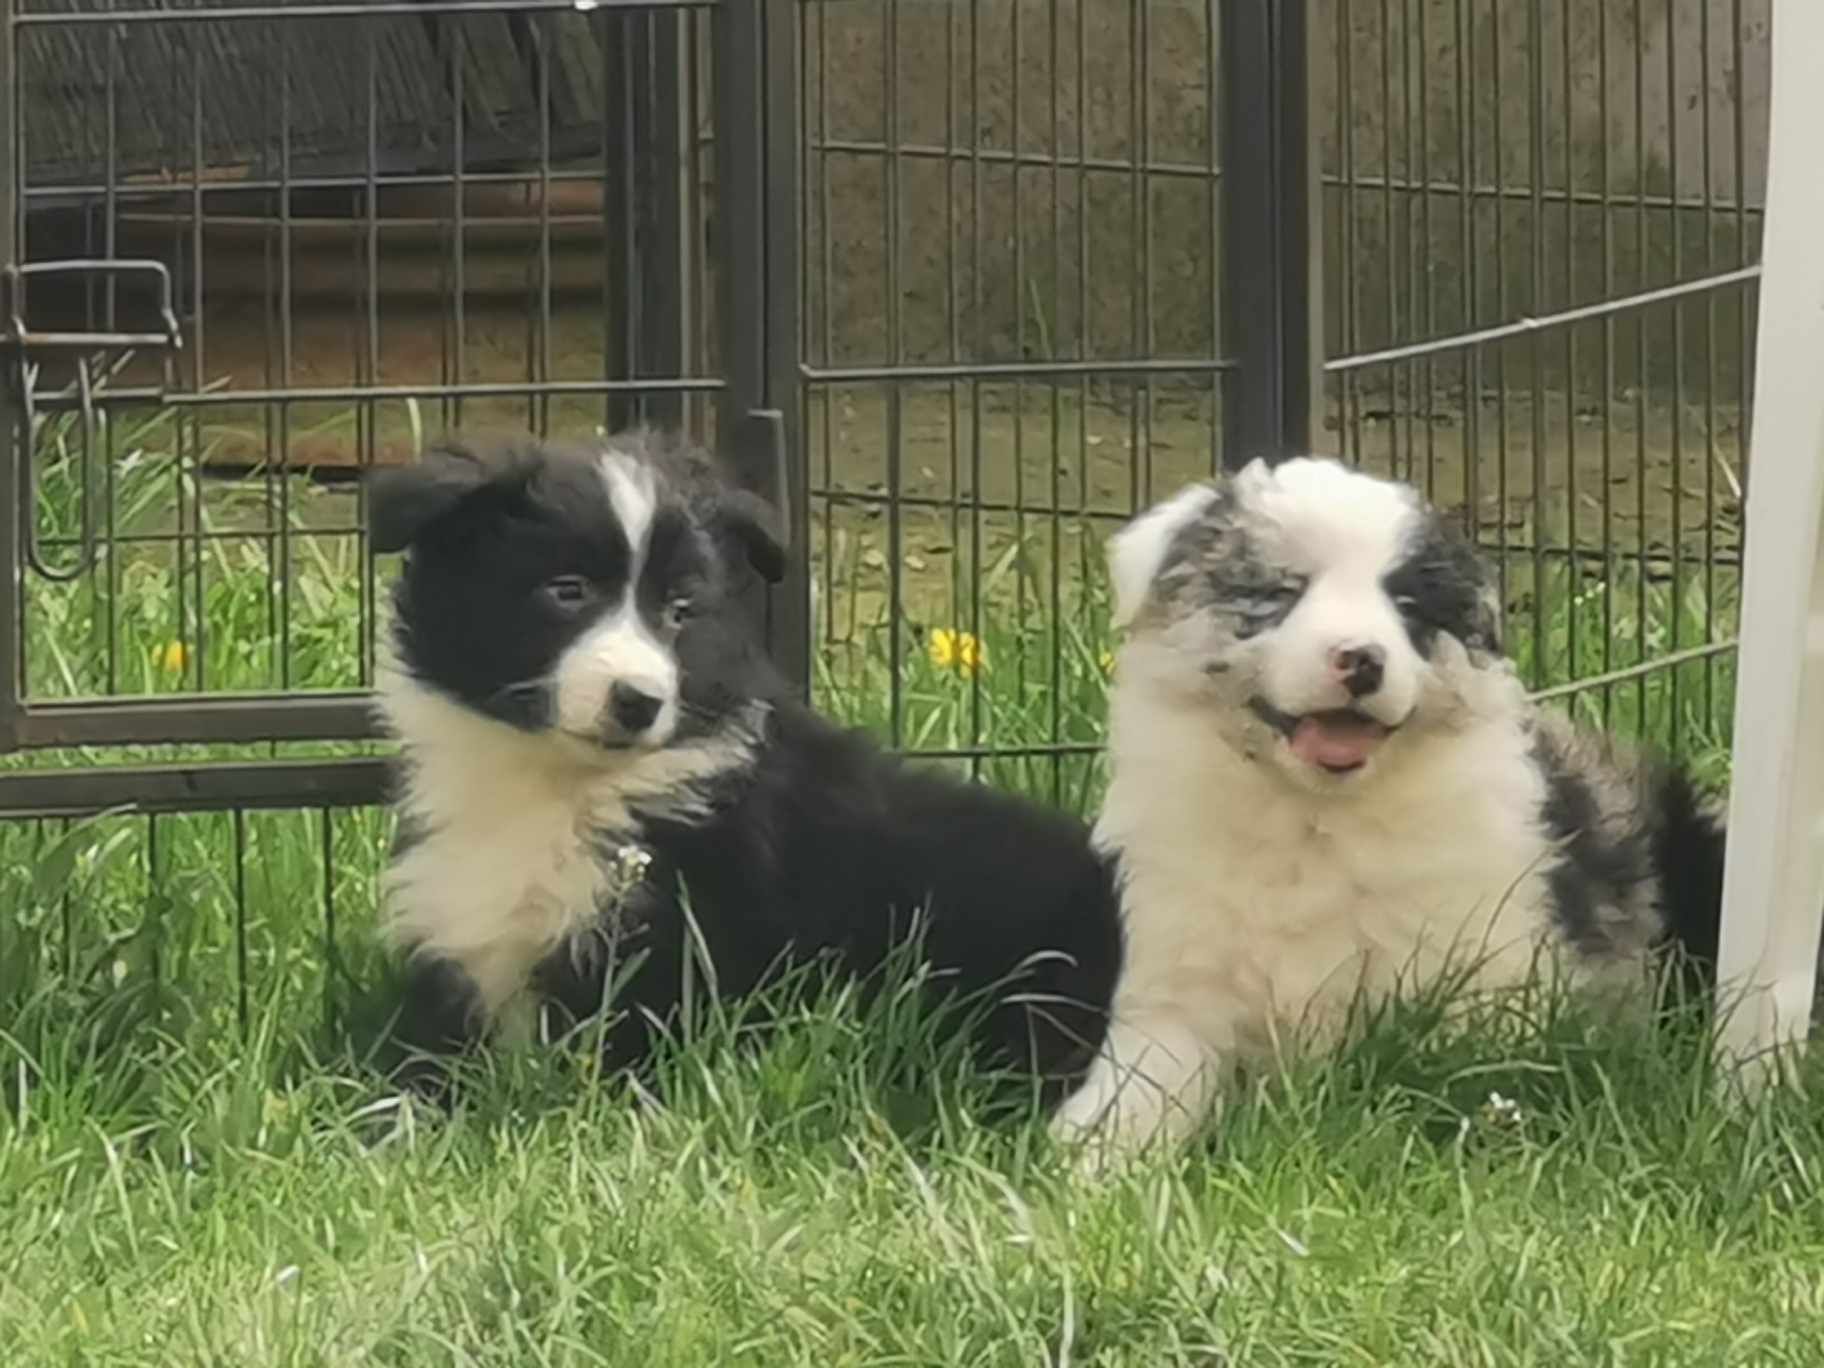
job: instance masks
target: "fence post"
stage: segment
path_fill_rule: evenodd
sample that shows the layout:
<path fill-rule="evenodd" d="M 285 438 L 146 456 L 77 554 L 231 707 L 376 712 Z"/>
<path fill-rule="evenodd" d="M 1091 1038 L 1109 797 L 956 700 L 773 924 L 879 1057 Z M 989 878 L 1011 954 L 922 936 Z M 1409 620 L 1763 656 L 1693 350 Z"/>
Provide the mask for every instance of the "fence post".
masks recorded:
<path fill-rule="evenodd" d="M 19 533 L 18 426 L 20 417 L 13 392 L 15 381 L 23 379 L 23 354 L 0 345 L 0 577 L 0 682 L 0 753 L 17 748 L 17 723 L 23 690 L 19 663 Z M 16 115 L 19 92 L 14 0 L 0 0 L 0 268 L 18 262 L 19 188 L 24 179 L 24 168 L 16 163 L 20 153 Z M 0 318 L 0 335 L 11 327 L 9 319 Z"/>
<path fill-rule="evenodd" d="M 1719 979 L 1727 1011 L 1721 1044 L 1738 1059 L 1760 1061 L 1749 1081 L 1763 1079 L 1775 1048 L 1803 1045 L 1810 1019 L 1824 906 L 1824 392 L 1817 374 L 1824 338 L 1824 181 L 1817 175 L 1816 138 L 1824 122 L 1824 7 L 1815 0 L 1774 0 L 1768 182 L 1748 495 L 1743 600 Z"/>
<path fill-rule="evenodd" d="M 691 365 L 692 351 L 686 344 L 686 330 L 694 314 L 688 258 L 685 123 L 695 112 L 684 110 L 679 12 L 626 12 L 608 18 L 602 30 L 607 69 L 612 73 L 605 178 L 610 189 L 609 212 L 618 212 L 620 230 L 610 241 L 607 282 L 610 314 L 608 344 L 613 374 L 633 377 L 683 375 Z M 627 393 L 609 396 L 610 430 L 631 426 L 641 415 L 668 427 L 683 422 L 683 397 L 675 392 L 635 397 Z"/>
<path fill-rule="evenodd" d="M 1311 450 L 1321 392 L 1321 257 L 1310 100 L 1312 84 L 1307 0 L 1224 0 L 1221 5 L 1223 114 L 1222 207 L 1223 337 L 1235 366 L 1224 389 L 1224 466 L 1233 469 L 1260 455 L 1272 460 Z"/>
<path fill-rule="evenodd" d="M 787 576 L 765 597 L 764 617 L 770 653 L 789 680 L 808 690 L 810 650 L 808 497 L 802 461 L 797 0 L 739 0 L 719 6 L 714 45 L 717 186 L 715 207 L 721 366 L 727 382 L 718 426 L 721 445 L 743 482 L 772 499 L 788 541 Z"/>
<path fill-rule="evenodd" d="M 769 599 L 769 639 L 775 660 L 808 692 L 811 664 L 809 480 L 804 465 L 802 356 L 803 350 L 802 205 L 799 0 L 764 0 L 765 18 L 766 236 L 765 257 L 767 307 L 764 340 L 767 409 L 775 415 L 773 488 L 790 542 L 787 575 Z"/>

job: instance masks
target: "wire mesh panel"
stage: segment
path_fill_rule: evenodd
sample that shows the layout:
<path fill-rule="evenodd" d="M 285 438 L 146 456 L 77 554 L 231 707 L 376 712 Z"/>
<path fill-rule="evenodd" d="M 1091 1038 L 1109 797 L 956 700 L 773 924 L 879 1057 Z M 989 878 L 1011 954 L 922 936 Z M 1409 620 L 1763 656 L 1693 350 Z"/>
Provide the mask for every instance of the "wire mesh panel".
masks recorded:
<path fill-rule="evenodd" d="M 828 0 L 802 5 L 803 213 L 807 463 L 814 532 L 815 678 L 821 703 L 918 755 L 943 756 L 989 777 L 1080 806 L 1092 795 L 1108 656 L 1100 541 L 1138 506 L 1221 464 L 1223 373 L 1228 367 L 1221 271 L 1221 10 L 1216 4 L 1073 0 Z"/>
<path fill-rule="evenodd" d="M 369 556 L 357 475 L 454 426 L 582 435 L 642 418 L 681 423 L 735 455 L 787 515 L 796 565 L 767 608 L 775 646 L 821 707 L 913 755 L 1084 810 L 1097 799 L 1109 645 L 1101 542 L 1137 508 L 1223 466 L 1304 442 L 1310 301 L 1323 299 L 1325 443 L 1460 510 L 1502 570 L 1510 641 L 1532 685 L 1715 761 L 1729 709 L 1765 120 L 1767 0 L 746 0 L 508 0 L 99 8 L 81 0 L 0 0 L 0 482 L 25 515 L 0 518 L 0 562 L 19 570 L 0 625 L 0 809 L 49 815 L 0 827 L 2 990 L 34 992 L 8 965 L 166 981 L 174 954 L 231 983 L 243 1021 L 282 983 L 329 993 L 338 961 L 298 968 L 371 894 L 385 839 L 367 705 L 388 567 Z M 1322 270 L 1305 259 L 1307 141 L 1321 167 Z"/>
<path fill-rule="evenodd" d="M 0 523 L 0 559 L 19 570 L 0 617 L 0 811 L 35 815 L 0 823 L 0 1013 L 34 1072 L 33 1024 L 79 1022 L 98 1050 L 128 1038 L 187 1041 L 225 1022 L 260 1030 L 319 998 L 333 1018 L 371 972 L 372 937 L 344 932 L 371 920 L 389 839 L 385 758 L 372 744 L 368 703 L 390 564 L 371 555 L 359 477 L 453 428 L 584 436 L 650 419 L 726 447 L 765 400 L 764 269 L 756 269 L 760 65 L 753 7 L 695 3 L 357 3 L 183 8 L 0 0 L 0 487 L 13 499 Z"/>
<path fill-rule="evenodd" d="M 389 839 L 383 760 L 370 745 L 367 704 L 389 567 L 369 554 L 358 474 L 413 454 L 443 429 L 508 429 L 578 437 L 644 420 L 681 424 L 711 442 L 765 395 L 727 363 L 759 352 L 760 280 L 718 268 L 753 225 L 742 201 L 717 222 L 716 136 L 758 76 L 742 69 L 745 13 L 710 4 L 371 4 L 163 7 L 0 0 L 0 492 L 0 559 L 18 569 L 0 613 L 0 809 L 44 815 L 0 823 L 0 1011 L 32 1072 L 56 1065 L 33 1045 L 36 1022 L 102 1050 L 128 1039 L 192 1043 L 227 1022 L 258 1030 L 321 1000 L 333 1017 L 372 968 L 366 936 Z"/>
<path fill-rule="evenodd" d="M 252 742 L 309 747 L 364 741 L 381 595 L 350 473 L 406 456 L 445 426 L 586 430 L 648 415 L 711 432 L 711 393 L 742 422 L 769 414 L 791 478 L 774 486 L 807 563 L 770 605 L 783 657 L 836 713 L 873 724 L 896 747 L 976 762 L 995 750 L 1036 762 L 994 772 L 1087 802 L 1105 664 L 1099 537 L 1137 507 L 1223 459 L 1234 299 L 1277 315 L 1273 219 L 1231 217 L 1268 194 L 1223 195 L 1225 124 L 1241 131 L 1249 173 L 1264 183 L 1280 165 L 1264 57 L 1298 5 L 1060 0 L 771 0 L 751 5 L 526 3 L 92 9 L 6 2 L 14 235 L 2 256 L 65 271 L 19 291 L 29 381 L 10 402 L 28 437 L 5 451 L 31 507 L 15 556 L 27 567 L 0 649 L 19 663 L 6 723 L 15 749 L 110 744 L 137 758 L 217 756 L 168 748 Z M 1239 242 L 1257 250 L 1245 291 L 1223 289 Z M 167 325 L 152 347 L 125 345 L 143 317 Z"/>
<path fill-rule="evenodd" d="M 1765 168 L 1769 46 L 1768 0 L 1528 0 L 1326 0 L 1318 67 L 1328 103 L 1323 146 L 1332 440 L 1354 461 L 1415 480 L 1464 515 L 1502 570 L 1510 642 L 1532 686 L 1568 697 L 1593 720 L 1641 733 L 1721 766 L 1732 705 L 1733 661 L 1726 657 L 1737 609 L 1756 274 Z"/>
<path fill-rule="evenodd" d="M 371 808 L 276 810 L 230 807 L 208 811 L 12 819 L 0 828 L 0 1013 L 8 1021 L 8 1044 L 34 1072 L 83 1061 L 55 1059 L 37 1041 L 78 1041 L 99 1056 L 137 1040 L 145 1070 L 157 1070 L 162 1050 L 220 1040 L 226 1030 L 284 1030 L 313 1019 L 340 1031 L 361 1025 L 349 1018 L 378 969 L 374 938 L 356 932 L 370 924 L 391 828 L 383 811 Z"/>
<path fill-rule="evenodd" d="M 160 745 L 364 738 L 385 567 L 368 555 L 356 473 L 404 458 L 447 428 L 583 435 L 649 417 L 714 439 L 721 353 L 712 303 L 713 6 L 680 4 L 361 5 L 107 10 L 54 0 L 4 7 L 10 99 L 9 260 L 24 263 L 8 301 L 19 343 L 8 393 L 9 456 L 29 505 L 18 550 L 25 567 L 10 619 L 13 745 Z M 166 347 L 127 344 L 163 318 L 174 330 Z"/>

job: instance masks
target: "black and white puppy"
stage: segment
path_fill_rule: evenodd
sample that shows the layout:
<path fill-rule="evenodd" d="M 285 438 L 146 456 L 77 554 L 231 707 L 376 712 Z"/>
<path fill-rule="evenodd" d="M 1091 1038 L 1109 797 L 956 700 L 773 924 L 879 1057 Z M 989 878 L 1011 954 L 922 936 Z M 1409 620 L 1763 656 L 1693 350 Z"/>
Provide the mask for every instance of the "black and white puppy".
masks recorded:
<path fill-rule="evenodd" d="M 1647 959 L 1669 937 L 1701 959 L 1715 954 L 1724 836 L 1683 775 L 1535 710 L 1497 640 L 1498 603 L 1487 567 L 1415 490 L 1320 459 L 1294 459 L 1186 489 L 1125 527 L 1109 549 L 1116 618 L 1125 631 L 1111 697 L 1111 783 L 1094 837 L 1118 864 L 1127 948 L 1104 1053 L 1053 1122 L 1061 1136 L 1099 1140 L 1085 1155 L 1098 1164 L 1155 1138 L 1186 1138 L 1206 1115 L 1230 1064 L 1334 1033 L 1353 1005 L 1464 973 L 1477 985 L 1517 984 L 1549 959 L 1578 983 L 1645 995 Z"/>
<path fill-rule="evenodd" d="M 394 593 L 395 623 L 378 697 L 386 724 L 402 745 L 401 837 L 389 879 L 390 933 L 412 958 L 402 1036 L 422 1051 L 460 1049 L 530 1004 L 554 1005 L 576 1020 L 610 1008 L 609 1064 L 639 1064 L 676 1011 L 697 928 L 720 994 L 745 995 L 778 971 L 820 956 L 864 976 L 916 931 L 940 989 L 991 998 L 976 1044 L 984 1061 L 1061 1078 L 1086 1065 L 1100 1037 L 1120 951 L 1111 877 L 1076 820 L 977 785 L 914 771 L 801 706 L 769 664 L 739 593 L 756 571 L 776 582 L 785 564 L 764 503 L 726 483 L 699 452 L 647 431 L 587 444 L 444 445 L 369 485 L 375 549 L 408 552 Z"/>

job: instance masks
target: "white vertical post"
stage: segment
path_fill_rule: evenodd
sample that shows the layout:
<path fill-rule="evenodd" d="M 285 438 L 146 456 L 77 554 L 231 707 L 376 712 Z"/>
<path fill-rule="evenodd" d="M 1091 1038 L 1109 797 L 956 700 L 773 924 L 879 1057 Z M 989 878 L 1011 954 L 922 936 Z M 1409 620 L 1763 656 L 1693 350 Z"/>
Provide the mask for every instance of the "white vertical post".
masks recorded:
<path fill-rule="evenodd" d="M 1748 496 L 1742 620 L 1719 974 L 1723 1004 L 1730 1012 L 1720 1043 L 1739 1058 L 1767 1059 L 1775 1046 L 1802 1046 L 1808 1026 L 1824 907 L 1824 181 L 1819 148 L 1824 129 L 1824 0 L 1773 0 L 1771 130 Z"/>

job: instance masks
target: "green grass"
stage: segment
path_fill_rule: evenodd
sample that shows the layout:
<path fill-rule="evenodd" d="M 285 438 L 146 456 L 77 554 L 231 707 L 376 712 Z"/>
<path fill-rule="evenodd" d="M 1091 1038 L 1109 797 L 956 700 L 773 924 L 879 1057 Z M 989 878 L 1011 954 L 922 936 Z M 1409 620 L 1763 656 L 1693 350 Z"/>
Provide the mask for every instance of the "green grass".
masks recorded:
<path fill-rule="evenodd" d="M 1824 1360 L 1823 1111 L 1800 1090 L 1729 1106 L 1689 1030 L 1618 1030 L 1526 996 L 1495 1003 L 1450 1031 L 1426 1002 L 1387 1015 L 1344 1057 L 1255 1081 L 1235 1098 L 1209 1147 L 1092 1190 L 1075 1186 L 1027 1108 L 1008 1108 L 894 995 L 865 1013 L 840 996 L 788 1011 L 784 1030 L 758 1048 L 722 1016 L 700 1023 L 664 1062 L 660 1105 L 620 1084 L 593 1084 L 560 1052 L 501 1055 L 483 1067 L 453 1120 L 401 1106 L 367 1059 L 363 989 L 382 974 L 370 931 L 389 825 L 383 813 L 308 811 L 8 824 L 0 842 L 0 1363 L 1253 1364 L 1814 1364 Z M 363 593 L 350 496 L 289 484 L 198 482 L 151 423 L 115 434 L 115 539 L 95 574 L 64 587 L 27 579 L 33 696 L 359 685 Z M 912 626 L 895 636 L 884 615 L 888 568 L 850 542 L 819 541 L 827 625 L 813 683 L 828 711 L 921 750 L 1097 742 L 1109 635 L 1095 560 L 1079 542 L 1003 525 L 984 538 L 979 601 L 963 565 L 903 578 Z M 1556 683 L 1697 643 L 1733 614 L 1733 580 L 1721 574 L 1642 583 L 1618 562 L 1606 579 L 1510 566 L 1510 643 L 1528 679 Z M 1723 778 L 1733 674 L 1726 657 L 1572 701 L 1588 718 L 1681 747 L 1712 782 Z M 945 762 L 1087 811 L 1101 790 L 1096 757 L 1065 754 Z M 76 471 L 50 466 L 39 512 L 51 559 L 76 525 Z M 931 629 L 973 632 L 987 663 L 971 673 L 932 660 Z M 156 538 L 201 527 L 215 535 L 198 551 Z M 110 757 L 70 753 L 5 763 L 102 763 Z M 139 758 L 246 752 L 146 748 Z M 281 554 L 295 573 L 283 600 L 273 572 Z"/>
<path fill-rule="evenodd" d="M 1211 1146 L 1092 1188 L 1075 1186 L 1031 1120 L 985 1124 L 986 1101 L 944 1048 L 894 1012 L 869 1017 L 836 1000 L 797 1013 L 767 1049 L 737 1048 L 729 1023 L 713 1023 L 666 1060 L 663 1107 L 579 1081 L 549 1056 L 500 1059 L 449 1122 L 395 1104 L 356 1068 L 303 1057 L 275 1009 L 246 1037 L 164 1054 L 155 1087 L 121 1088 L 118 1063 L 94 1072 L 53 1058 L 0 1127 L 0 1321 L 9 1327 L 7 1362 L 764 1364 L 1059 1363 L 1812 1364 L 1824 1349 L 1817 1262 L 1824 1253 L 1823 1112 L 1794 1092 L 1735 1110 L 1722 1104 L 1689 1034 L 1617 1035 L 1537 1003 L 1505 1003 L 1458 1036 L 1417 1008 L 1387 1018 L 1341 1059 L 1259 1083 L 1237 1096 Z"/>

